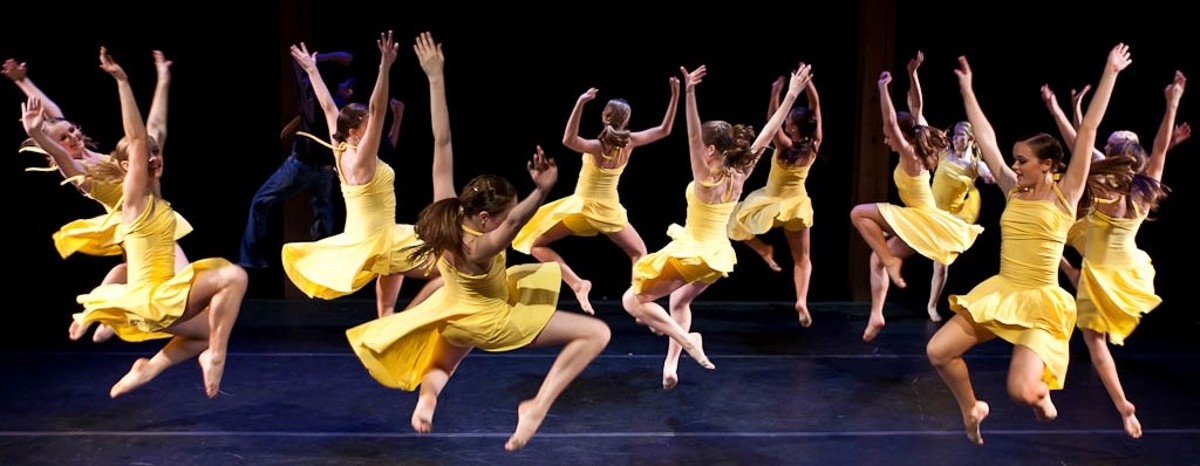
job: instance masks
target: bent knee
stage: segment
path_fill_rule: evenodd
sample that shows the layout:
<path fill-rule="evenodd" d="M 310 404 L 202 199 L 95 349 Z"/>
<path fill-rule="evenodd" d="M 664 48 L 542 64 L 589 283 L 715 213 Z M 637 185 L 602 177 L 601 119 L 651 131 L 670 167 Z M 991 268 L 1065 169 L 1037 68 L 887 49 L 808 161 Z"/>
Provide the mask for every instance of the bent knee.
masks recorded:
<path fill-rule="evenodd" d="M 248 273 L 240 265 L 232 264 L 221 269 L 221 276 L 225 286 L 237 286 L 246 287 L 248 284 Z"/>
<path fill-rule="evenodd" d="M 854 206 L 850 212 L 851 219 L 865 218 L 871 216 L 873 212 L 877 210 L 876 204 L 871 203 L 866 204 L 861 204 Z"/>
<path fill-rule="evenodd" d="M 950 363 L 956 356 L 940 346 L 930 342 L 926 348 L 926 355 L 931 364 L 935 367 L 943 367 Z"/>
<path fill-rule="evenodd" d="M 1036 405 L 1045 394 L 1045 389 L 1038 384 L 1018 383 L 1008 383 L 1008 393 L 1012 401 L 1017 404 L 1028 406 Z"/>

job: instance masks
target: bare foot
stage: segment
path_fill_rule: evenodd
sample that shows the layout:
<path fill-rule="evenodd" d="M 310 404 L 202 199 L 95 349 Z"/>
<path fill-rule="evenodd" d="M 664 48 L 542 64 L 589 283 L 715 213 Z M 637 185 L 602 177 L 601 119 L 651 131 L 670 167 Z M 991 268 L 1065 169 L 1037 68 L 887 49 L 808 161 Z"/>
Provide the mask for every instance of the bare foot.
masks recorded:
<path fill-rule="evenodd" d="M 929 314 L 930 321 L 935 322 L 941 322 L 942 318 L 939 313 L 936 306 L 932 306 L 927 308 L 928 316 Z"/>
<path fill-rule="evenodd" d="M 72 340 L 79 340 L 85 334 L 89 327 L 73 319 L 69 327 L 69 338 Z"/>
<path fill-rule="evenodd" d="M 798 315 L 799 324 L 804 328 L 809 328 L 812 324 L 812 319 L 811 315 L 808 310 L 806 304 L 797 302 L 794 306 L 795 310 L 797 311 Z"/>
<path fill-rule="evenodd" d="M 579 304 L 583 311 L 589 315 L 594 315 L 594 310 L 589 300 L 588 294 L 592 288 L 592 283 L 588 280 L 581 280 L 578 288 L 573 290 Z"/>
<path fill-rule="evenodd" d="M 716 366 L 709 359 L 704 352 L 703 345 L 702 335 L 697 332 L 688 333 L 688 339 L 691 344 L 691 348 L 684 348 L 688 353 L 700 366 L 710 370 L 715 370 Z"/>
<path fill-rule="evenodd" d="M 979 446 L 983 446 L 983 441 L 980 430 L 981 423 L 990 413 L 990 407 L 985 401 L 978 401 L 969 414 L 963 415 L 965 430 L 968 437 L 972 442 Z"/>
<path fill-rule="evenodd" d="M 678 360 L 677 359 L 673 362 L 664 362 L 662 384 L 664 391 L 669 391 L 676 387 L 679 381 L 677 371 Z"/>
<path fill-rule="evenodd" d="M 536 432 L 547 414 L 547 410 L 539 410 L 535 404 L 534 399 L 522 401 L 518 408 L 518 425 L 516 430 L 507 442 L 504 448 L 508 451 L 518 451 L 525 447 L 530 439 Z"/>
<path fill-rule="evenodd" d="M 862 337 L 865 342 L 871 342 L 880 332 L 885 325 L 885 320 L 882 314 L 878 315 L 872 314 L 872 315 Z"/>
<path fill-rule="evenodd" d="M 772 271 L 779 272 L 783 269 L 775 262 L 773 257 L 774 247 L 770 245 L 765 245 L 762 249 L 756 251 Z"/>
<path fill-rule="evenodd" d="M 1057 410 L 1048 393 L 1040 402 L 1033 407 L 1034 414 L 1038 421 L 1045 422 L 1049 422 L 1055 420 L 1057 416 Z"/>
<path fill-rule="evenodd" d="M 148 367 L 149 359 L 145 358 L 139 358 L 133 364 L 129 372 L 120 379 L 110 390 L 110 397 L 115 398 L 131 391 L 145 384 L 154 377 Z"/>
<path fill-rule="evenodd" d="M 902 259 L 893 256 L 890 260 L 885 260 L 884 263 L 886 271 L 890 279 L 898 288 L 906 288 L 906 282 L 902 279 L 901 271 L 903 263 Z"/>
<path fill-rule="evenodd" d="M 109 325 L 102 324 L 97 327 L 94 333 L 92 339 L 94 343 L 101 343 L 109 339 L 115 335 L 115 330 Z"/>
<path fill-rule="evenodd" d="M 436 397 L 427 397 L 423 396 L 419 398 L 412 415 L 411 422 L 412 428 L 417 432 L 422 434 L 429 433 L 432 428 L 432 418 L 436 408 L 437 401 Z"/>
<path fill-rule="evenodd" d="M 198 359 L 201 366 L 205 387 L 206 395 L 211 399 L 215 399 L 218 394 L 224 367 L 224 357 L 215 356 L 211 348 L 205 350 L 199 355 Z"/>
<path fill-rule="evenodd" d="M 1140 423 L 1135 414 L 1136 408 L 1131 402 L 1125 401 L 1123 409 L 1120 410 L 1123 420 L 1125 431 L 1133 438 L 1140 438 L 1142 435 L 1142 429 Z"/>

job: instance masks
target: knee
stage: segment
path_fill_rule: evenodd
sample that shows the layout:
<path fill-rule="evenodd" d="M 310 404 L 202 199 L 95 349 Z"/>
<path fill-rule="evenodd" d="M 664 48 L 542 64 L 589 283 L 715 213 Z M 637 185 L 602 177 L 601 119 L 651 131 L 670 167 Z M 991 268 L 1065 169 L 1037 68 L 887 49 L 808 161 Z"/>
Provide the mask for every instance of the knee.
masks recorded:
<path fill-rule="evenodd" d="M 622 304 L 624 309 L 630 314 L 636 316 L 640 307 L 640 303 L 633 291 L 633 289 L 631 288 L 626 290 L 622 297 Z"/>
<path fill-rule="evenodd" d="M 1008 384 L 1008 393 L 1012 401 L 1017 404 L 1027 406 L 1035 405 L 1044 395 L 1044 390 L 1035 383 L 1026 383 L 1011 381 Z"/>
<path fill-rule="evenodd" d="M 223 269 L 222 272 L 226 287 L 238 287 L 243 289 L 248 286 L 248 275 L 244 268 L 235 264 L 231 264 Z"/>
<path fill-rule="evenodd" d="M 595 328 L 591 333 L 591 338 L 595 345 L 600 349 L 605 348 L 611 339 L 611 330 L 608 325 L 598 319 L 595 319 Z"/>
<path fill-rule="evenodd" d="M 952 355 L 947 352 L 943 348 L 931 341 L 926 348 L 926 354 L 929 361 L 934 368 L 941 368 L 946 366 L 953 359 Z"/>
<path fill-rule="evenodd" d="M 872 205 L 868 204 L 860 204 L 853 207 L 850 212 L 850 216 L 851 220 L 856 220 L 865 217 Z"/>

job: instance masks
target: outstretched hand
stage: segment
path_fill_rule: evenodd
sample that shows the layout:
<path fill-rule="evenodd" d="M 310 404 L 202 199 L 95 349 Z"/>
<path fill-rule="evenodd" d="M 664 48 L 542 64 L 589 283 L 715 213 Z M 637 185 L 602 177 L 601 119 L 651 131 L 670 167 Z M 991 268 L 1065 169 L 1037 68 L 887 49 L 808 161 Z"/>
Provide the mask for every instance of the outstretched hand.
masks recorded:
<path fill-rule="evenodd" d="M 788 91 L 790 96 L 794 98 L 804 91 L 812 76 L 810 65 L 800 61 L 798 68 L 792 72 Z"/>
<path fill-rule="evenodd" d="M 689 72 L 686 68 L 681 66 L 680 70 L 684 77 L 683 79 L 685 90 L 690 90 L 694 88 L 694 86 L 702 82 L 702 80 L 706 74 L 706 65 L 701 65 L 694 70 Z"/>
<path fill-rule="evenodd" d="M 106 47 L 101 46 L 99 52 L 100 68 L 114 77 L 118 81 L 127 81 L 128 78 L 122 67 L 118 64 L 108 55 Z"/>
<path fill-rule="evenodd" d="M 552 159 L 546 157 L 540 145 L 537 145 L 535 154 L 527 163 L 527 168 L 537 188 L 543 192 L 547 192 L 553 187 L 557 180 L 557 169 L 556 162 Z"/>
<path fill-rule="evenodd" d="M 159 77 L 169 76 L 170 72 L 170 66 L 174 63 L 171 61 L 166 59 L 164 53 L 160 50 L 154 50 L 152 54 L 155 62 L 155 66 Z"/>
<path fill-rule="evenodd" d="M 29 98 L 27 103 L 21 103 L 22 119 L 22 123 L 26 133 L 32 135 L 33 132 L 39 130 L 44 120 L 42 106 L 40 98 L 34 96 Z"/>
<path fill-rule="evenodd" d="M 909 74 L 915 74 L 920 66 L 923 62 L 924 58 L 923 51 L 918 50 L 917 55 L 908 62 L 907 69 Z"/>
<path fill-rule="evenodd" d="M 668 78 L 668 83 L 671 90 L 672 97 L 678 97 L 680 90 L 680 82 L 678 78 L 672 76 Z"/>
<path fill-rule="evenodd" d="M 1176 70 L 1172 83 L 1166 87 L 1164 93 L 1167 100 L 1168 104 L 1178 106 L 1180 100 L 1185 89 L 1187 80 L 1181 71 Z"/>
<path fill-rule="evenodd" d="M 1054 92 L 1048 84 L 1043 84 L 1040 89 L 1041 98 L 1048 109 L 1052 111 L 1058 107 L 1056 96 Z"/>
<path fill-rule="evenodd" d="M 578 101 L 582 103 L 590 102 L 596 98 L 599 89 L 592 87 L 594 88 L 590 88 L 578 97 Z"/>
<path fill-rule="evenodd" d="M 1191 133 L 1190 125 L 1186 122 L 1185 122 L 1175 126 L 1172 136 L 1171 147 L 1173 147 L 1189 139 L 1190 139 Z"/>
<path fill-rule="evenodd" d="M 884 70 L 880 75 L 877 82 L 878 86 L 882 88 L 888 86 L 892 79 L 890 72 Z"/>
<path fill-rule="evenodd" d="M 441 43 L 435 43 L 430 32 L 427 31 L 422 33 L 417 37 L 413 48 L 421 67 L 427 76 L 438 76 L 442 75 L 445 61 Z"/>
<path fill-rule="evenodd" d="M 25 80 L 27 72 L 26 63 L 19 63 L 10 58 L 5 61 L 0 69 L 0 72 L 10 79 L 15 82 Z"/>
<path fill-rule="evenodd" d="M 973 84 L 973 74 L 969 64 L 965 56 L 961 56 L 958 58 L 959 68 L 954 70 L 955 74 L 959 80 L 960 88 L 970 89 Z"/>
<path fill-rule="evenodd" d="M 297 64 L 301 66 L 305 71 L 310 73 L 316 70 L 316 59 L 317 53 L 315 52 L 310 53 L 307 48 L 305 43 L 301 42 L 298 46 L 293 44 L 290 48 L 290 52 Z"/>
<path fill-rule="evenodd" d="M 377 46 L 381 54 L 381 66 L 390 67 L 394 62 L 398 54 L 398 43 L 394 42 L 393 31 L 389 30 L 385 33 L 380 33 L 380 37 L 377 41 Z"/>
<path fill-rule="evenodd" d="M 1107 64 L 1110 69 L 1115 72 L 1119 72 L 1123 70 L 1132 63 L 1131 56 L 1129 52 L 1129 47 L 1123 43 L 1118 43 L 1109 53 Z"/>

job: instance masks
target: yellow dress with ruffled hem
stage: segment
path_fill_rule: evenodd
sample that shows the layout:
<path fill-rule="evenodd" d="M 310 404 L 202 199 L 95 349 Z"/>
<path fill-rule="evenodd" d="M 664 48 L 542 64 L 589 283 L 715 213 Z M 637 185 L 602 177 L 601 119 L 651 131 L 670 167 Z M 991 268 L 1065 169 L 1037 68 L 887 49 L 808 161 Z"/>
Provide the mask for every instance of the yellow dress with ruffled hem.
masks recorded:
<path fill-rule="evenodd" d="M 936 171 L 933 176 L 931 190 L 937 207 L 954 215 L 970 225 L 977 222 L 981 207 L 981 197 L 976 185 L 976 180 L 979 175 L 974 162 L 967 168 L 948 159 L 949 152 L 943 150 Z"/>
<path fill-rule="evenodd" d="M 1058 284 L 1058 265 L 1073 218 L 1054 201 L 1020 199 L 1012 196 L 1015 191 L 1009 193 L 1008 204 L 1001 217 L 1001 253 L 999 274 L 982 282 L 965 295 L 950 295 L 949 300 L 951 309 L 1008 342 L 1030 348 L 1045 364 L 1042 379 L 1053 390 L 1063 389 L 1069 361 L 1069 342 L 1075 325 L 1076 315 L 1076 300 Z M 1060 204 L 1069 206 L 1056 184 L 1053 188 Z"/>
<path fill-rule="evenodd" d="M 354 293 L 377 276 L 403 273 L 423 265 L 409 259 L 409 249 L 421 245 L 412 225 L 395 224 L 395 172 L 389 165 L 377 159 L 376 172 L 370 182 L 360 185 L 350 185 L 342 178 L 340 184 L 346 207 L 346 226 L 342 233 L 313 242 L 295 242 L 285 244 L 282 249 L 281 258 L 285 273 L 295 286 L 311 298 L 334 299 Z"/>
<path fill-rule="evenodd" d="M 1078 310 L 1077 327 L 1107 334 L 1110 342 L 1116 345 L 1123 345 L 1125 338 L 1135 330 L 1143 315 L 1155 309 L 1163 300 L 1155 294 L 1154 282 L 1155 272 L 1150 257 L 1136 246 L 1135 237 L 1145 217 L 1139 214 L 1136 218 L 1115 218 L 1093 208 L 1085 218 L 1087 222 L 1086 253 L 1083 258 L 1076 300 Z"/>
<path fill-rule="evenodd" d="M 806 191 L 805 182 L 812 163 L 800 166 L 783 165 L 775 153 L 772 157 L 771 167 L 766 186 L 752 192 L 737 204 L 728 227 L 728 236 L 733 240 L 744 241 L 765 233 L 773 228 L 781 226 L 790 231 L 796 231 L 812 227 L 813 223 L 813 212 L 811 200 Z"/>
<path fill-rule="evenodd" d="M 120 210 L 122 205 L 123 183 L 104 181 L 92 178 L 89 182 L 89 192 L 85 195 L 101 204 L 107 213 L 96 217 L 71 221 L 52 234 L 55 247 L 62 258 L 66 258 L 77 252 L 95 256 L 113 256 L 122 254 L 121 244 L 122 238 L 122 217 Z M 175 232 L 172 239 L 176 241 L 193 231 L 191 224 L 176 212 Z"/>
<path fill-rule="evenodd" d="M 175 250 L 173 234 L 177 229 L 175 213 L 168 202 L 151 196 L 147 207 L 137 219 L 123 227 L 127 269 L 127 283 L 100 285 L 89 293 L 77 296 L 77 302 L 84 306 L 84 311 L 74 315 L 75 321 L 85 325 L 98 322 L 111 326 L 121 339 L 132 342 L 172 337 L 162 331 L 173 324 L 185 312 L 189 293 L 197 273 L 233 265 L 223 258 L 211 258 L 195 261 L 175 273 Z"/>
<path fill-rule="evenodd" d="M 609 234 L 619 232 L 628 226 L 627 210 L 620 204 L 617 186 L 621 175 L 627 164 L 616 168 L 604 168 L 597 165 L 594 159 L 595 155 L 585 153 L 574 194 L 541 206 L 534 215 L 518 233 L 514 239 L 512 248 L 528 255 L 534 243 L 542 234 L 561 222 L 569 229 L 574 236 L 594 236 L 600 233 Z"/>
<path fill-rule="evenodd" d="M 407 310 L 351 328 L 346 333 L 352 349 L 373 377 L 384 386 L 411 391 L 419 386 L 423 376 L 446 345 L 477 348 L 494 352 L 507 351 L 527 346 L 541 333 L 556 310 L 561 281 L 560 267 L 554 262 L 518 265 L 505 269 L 505 253 L 500 253 L 494 259 L 487 273 L 480 275 L 465 274 L 457 270 L 444 258 L 437 260 L 437 267 L 446 284 L 425 301 Z"/>
<path fill-rule="evenodd" d="M 878 210 L 899 238 L 915 251 L 923 256 L 945 265 L 949 265 L 963 252 L 969 249 L 983 229 L 981 226 L 970 224 L 950 213 L 936 206 L 930 186 L 930 173 L 924 169 L 918 176 L 909 176 L 898 163 L 892 176 L 905 207 L 884 203 L 877 203 Z"/>
<path fill-rule="evenodd" d="M 688 208 L 685 226 L 671 224 L 667 232 L 672 241 L 658 251 L 645 255 L 634 264 L 632 286 L 634 293 L 641 293 L 644 289 L 651 288 L 662 275 L 668 265 L 673 266 L 688 283 L 700 282 L 712 283 L 723 277 L 727 277 L 736 263 L 736 255 L 727 233 L 727 227 L 732 213 L 737 204 L 736 200 L 717 204 L 706 204 L 695 195 L 693 182 L 686 187 L 686 196 Z"/>

